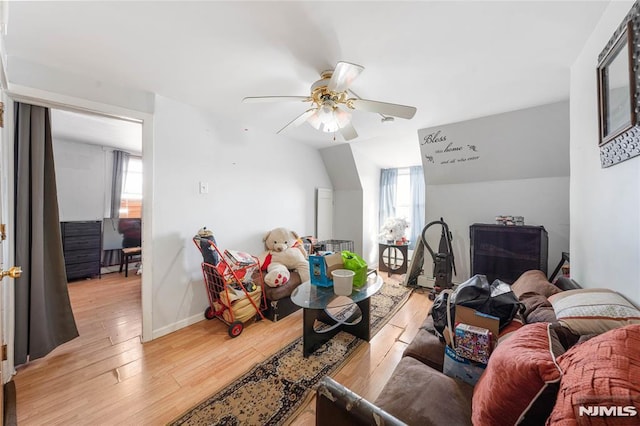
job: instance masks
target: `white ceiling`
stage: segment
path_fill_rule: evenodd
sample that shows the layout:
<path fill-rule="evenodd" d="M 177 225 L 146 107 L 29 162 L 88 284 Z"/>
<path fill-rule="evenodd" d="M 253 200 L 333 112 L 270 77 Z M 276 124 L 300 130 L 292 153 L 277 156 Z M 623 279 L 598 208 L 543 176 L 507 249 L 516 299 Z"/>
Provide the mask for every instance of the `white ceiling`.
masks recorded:
<path fill-rule="evenodd" d="M 51 109 L 52 134 L 55 139 L 61 139 L 75 142 L 96 144 L 102 146 L 118 148 L 133 153 L 141 153 L 142 149 L 141 143 L 142 139 L 142 125 L 138 122 L 112 118 L 94 114 L 82 113 L 58 109 Z"/>
<path fill-rule="evenodd" d="M 392 125 L 383 125 L 377 114 L 354 112 L 353 124 L 360 135 L 353 143 L 366 143 L 391 157 L 401 144 L 417 144 L 418 129 L 566 99 L 569 95 L 569 68 L 606 7 L 607 1 L 516 1 L 411 2 L 310 2 L 292 1 L 270 2 L 164 2 L 10 2 L 6 47 L 9 63 L 12 57 L 136 89 L 154 93 L 197 106 L 250 131 L 275 132 L 307 108 L 305 104 L 242 104 L 241 99 L 246 96 L 281 95 L 307 95 L 310 86 L 324 69 L 329 69 L 341 60 L 363 65 L 366 69 L 350 87 L 363 98 L 415 106 L 418 112 L 411 121 L 397 119 Z M 319 147 L 333 144 L 331 135 L 320 133 L 305 124 L 282 135 Z"/>

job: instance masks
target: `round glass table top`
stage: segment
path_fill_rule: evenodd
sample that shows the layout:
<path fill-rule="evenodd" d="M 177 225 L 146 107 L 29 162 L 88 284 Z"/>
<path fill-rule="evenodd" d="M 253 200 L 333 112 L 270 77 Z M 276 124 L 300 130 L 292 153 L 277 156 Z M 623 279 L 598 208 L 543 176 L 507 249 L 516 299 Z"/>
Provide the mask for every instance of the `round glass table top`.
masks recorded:
<path fill-rule="evenodd" d="M 309 309 L 325 309 L 330 305 L 333 307 L 345 306 L 362 301 L 370 297 L 381 289 L 383 282 L 382 278 L 376 274 L 369 276 L 364 286 L 358 289 L 354 288 L 350 296 L 339 296 L 335 294 L 333 287 L 324 287 L 313 285 L 308 281 L 301 284 L 291 293 L 291 300 L 297 305 Z"/>

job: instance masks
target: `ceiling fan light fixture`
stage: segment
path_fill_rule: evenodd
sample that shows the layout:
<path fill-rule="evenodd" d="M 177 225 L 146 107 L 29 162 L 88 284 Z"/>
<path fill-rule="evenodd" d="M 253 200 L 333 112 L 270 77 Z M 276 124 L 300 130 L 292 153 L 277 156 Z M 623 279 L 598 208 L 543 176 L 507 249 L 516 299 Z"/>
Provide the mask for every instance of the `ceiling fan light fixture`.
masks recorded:
<path fill-rule="evenodd" d="M 317 109 L 315 114 L 314 114 L 306 120 L 311 126 L 318 130 L 329 133 L 333 133 L 349 124 L 351 120 L 351 113 L 350 113 L 339 108 L 331 102 L 325 102 Z"/>
<path fill-rule="evenodd" d="M 321 130 L 320 129 L 322 123 L 318 115 L 318 111 L 316 109 L 316 112 L 310 116 L 307 120 L 307 124 L 308 123 L 317 130 Z"/>
<path fill-rule="evenodd" d="M 320 117 L 321 121 L 320 130 L 329 133 L 333 133 L 339 130 L 340 126 L 334 109 L 330 112 Z"/>
<path fill-rule="evenodd" d="M 319 108 L 312 116 L 307 119 L 308 123 L 317 130 L 329 133 L 337 131 L 339 127 L 336 119 L 333 112 L 329 112 L 325 111 L 324 112 Z"/>
<path fill-rule="evenodd" d="M 356 64 L 340 61 L 334 69 L 322 72 L 320 79 L 312 84 L 309 96 L 275 96 L 245 97 L 242 102 L 278 102 L 282 101 L 311 102 L 312 106 L 277 132 L 278 134 L 290 127 L 297 127 L 306 121 L 317 130 L 329 133 L 340 133 L 347 142 L 359 136 L 351 123 L 351 110 L 376 113 L 382 116 L 382 123 L 391 123 L 395 121 L 394 117 L 412 119 L 416 112 L 416 107 L 362 99 L 349 88 L 353 82 L 365 68 Z M 356 97 L 350 98 L 350 93 Z"/>
<path fill-rule="evenodd" d="M 318 117 L 322 123 L 329 123 L 335 121 L 334 118 L 335 112 L 334 114 L 334 109 L 335 107 L 327 103 L 326 103 L 319 107 L 318 112 Z"/>

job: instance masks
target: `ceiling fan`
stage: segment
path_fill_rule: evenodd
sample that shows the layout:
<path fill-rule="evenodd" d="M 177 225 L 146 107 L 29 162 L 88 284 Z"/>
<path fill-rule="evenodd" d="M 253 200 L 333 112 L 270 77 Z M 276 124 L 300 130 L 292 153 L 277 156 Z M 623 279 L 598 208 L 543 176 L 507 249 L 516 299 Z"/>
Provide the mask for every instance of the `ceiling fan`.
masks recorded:
<path fill-rule="evenodd" d="M 417 113 L 414 107 L 362 99 L 348 88 L 364 69 L 362 66 L 346 62 L 338 62 L 334 70 L 322 71 L 321 79 L 312 84 L 309 96 L 278 96 L 244 97 L 243 102 L 248 103 L 271 102 L 311 102 L 312 106 L 278 131 L 279 133 L 290 127 L 295 127 L 307 122 L 318 130 L 332 133 L 339 132 L 347 142 L 359 136 L 351 123 L 351 110 L 356 110 L 377 113 L 383 116 L 383 121 L 390 121 L 389 117 L 395 117 L 410 119 Z"/>

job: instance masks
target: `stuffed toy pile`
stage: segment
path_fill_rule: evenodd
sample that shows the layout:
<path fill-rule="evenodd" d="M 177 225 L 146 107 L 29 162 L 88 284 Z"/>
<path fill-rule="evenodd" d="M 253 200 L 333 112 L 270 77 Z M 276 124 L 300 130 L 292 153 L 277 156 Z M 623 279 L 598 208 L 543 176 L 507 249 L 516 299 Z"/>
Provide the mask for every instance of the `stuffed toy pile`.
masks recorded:
<path fill-rule="evenodd" d="M 272 230 L 267 233 L 263 239 L 265 244 L 266 252 L 262 255 L 260 259 L 263 271 L 267 272 L 264 277 L 264 281 L 268 286 L 275 287 L 285 284 L 290 280 L 290 270 L 295 270 L 300 275 L 302 282 L 310 280 L 309 267 L 306 251 L 302 245 L 297 234 L 286 228 L 280 227 Z"/>
<path fill-rule="evenodd" d="M 406 239 L 405 234 L 410 225 L 409 221 L 406 218 L 393 217 L 386 219 L 379 236 L 382 240 L 389 242 L 401 242 L 405 243 Z"/>

